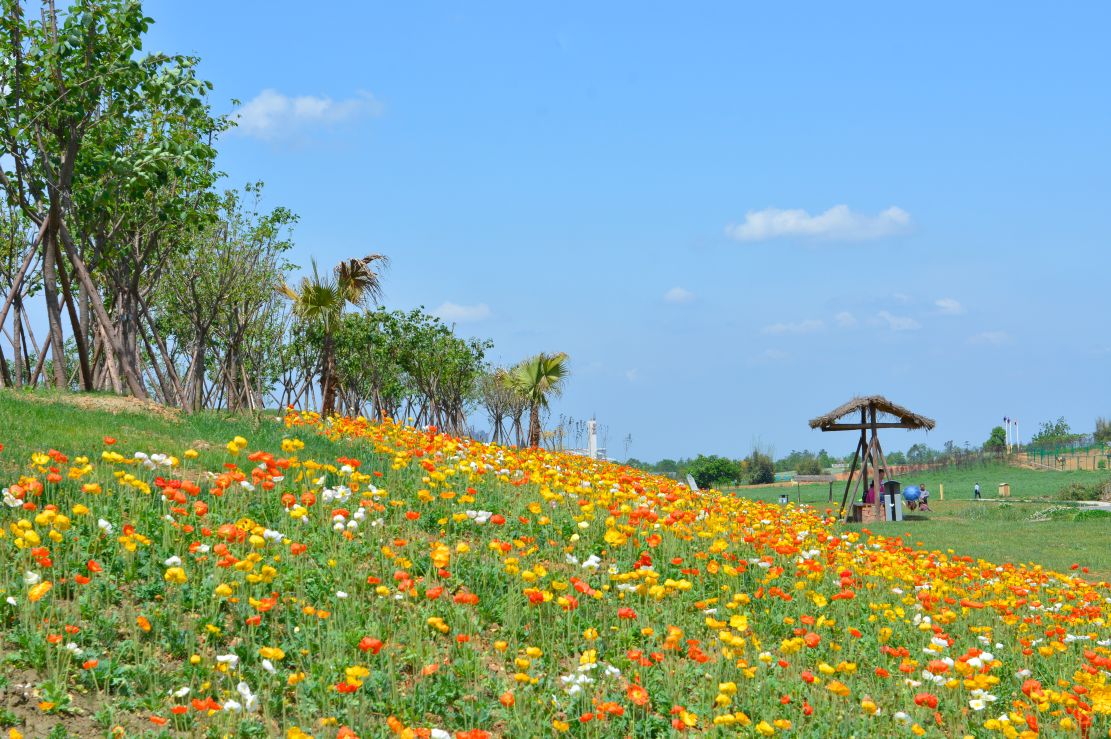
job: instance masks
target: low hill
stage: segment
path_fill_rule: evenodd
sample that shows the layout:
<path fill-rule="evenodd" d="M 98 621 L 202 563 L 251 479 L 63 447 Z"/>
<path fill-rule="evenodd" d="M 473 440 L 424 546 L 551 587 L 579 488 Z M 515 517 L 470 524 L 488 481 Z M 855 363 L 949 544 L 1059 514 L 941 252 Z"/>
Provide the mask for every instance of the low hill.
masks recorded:
<path fill-rule="evenodd" d="M 14 736 L 269 736 L 306 737 L 664 736 L 732 731 L 809 736 L 922 734 L 973 735 L 1035 727 L 1047 734 L 1106 733 L 1111 701 L 1106 669 L 1111 663 L 1111 588 L 1091 573 L 1008 563 L 1027 556 L 1033 544 L 1017 520 L 1011 545 L 996 562 L 969 556 L 965 547 L 925 548 L 899 529 L 877 532 L 842 526 L 822 506 L 784 505 L 711 490 L 693 493 L 674 481 L 584 457 L 482 444 L 424 429 L 302 414 L 232 417 L 154 413 L 146 408 L 77 407 L 69 398 L 28 398 L 0 391 L 0 562 L 0 724 Z"/>

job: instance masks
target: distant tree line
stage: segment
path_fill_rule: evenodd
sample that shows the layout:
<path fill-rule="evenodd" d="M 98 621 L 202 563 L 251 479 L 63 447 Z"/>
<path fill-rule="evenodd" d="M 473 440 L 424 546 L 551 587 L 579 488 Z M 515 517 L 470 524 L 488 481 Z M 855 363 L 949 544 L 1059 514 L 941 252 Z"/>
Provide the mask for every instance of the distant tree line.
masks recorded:
<path fill-rule="evenodd" d="M 726 485 L 753 484 L 764 484 L 774 482 L 776 469 L 775 463 L 769 453 L 754 448 L 746 458 L 736 459 L 714 455 L 699 455 L 693 458 L 663 459 L 653 464 L 633 458 L 628 459 L 626 464 L 647 471 L 666 475 L 683 481 L 688 474 L 693 478 L 700 488 L 719 487 Z"/>

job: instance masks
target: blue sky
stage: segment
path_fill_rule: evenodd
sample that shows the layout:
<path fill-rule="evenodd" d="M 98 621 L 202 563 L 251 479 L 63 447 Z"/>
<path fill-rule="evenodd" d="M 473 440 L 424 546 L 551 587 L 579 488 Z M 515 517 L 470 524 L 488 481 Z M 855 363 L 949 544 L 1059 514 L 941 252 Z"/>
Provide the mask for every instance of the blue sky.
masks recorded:
<path fill-rule="evenodd" d="M 805 421 L 858 393 L 882 393 L 939 421 L 931 435 L 888 435 L 888 448 L 983 440 L 1005 414 L 1018 418 L 1025 438 L 1039 421 L 1065 415 L 1077 430 L 1091 431 L 1095 416 L 1111 414 L 1111 326 L 1108 322 L 1111 218 L 1111 99 L 1106 92 L 1108 4 L 852 4 L 481 3 L 158 2 L 145 4 L 155 22 L 147 49 L 199 54 L 220 111 L 242 100 L 240 129 L 223 141 L 220 162 L 232 185 L 265 179 L 269 201 L 299 212 L 297 261 L 329 263 L 375 250 L 392 256 L 385 301 L 393 308 L 424 306 L 456 321 L 459 332 L 494 339 L 494 360 L 507 363 L 540 350 L 568 351 L 574 374 L 556 410 L 581 419 L 594 414 L 609 427 L 611 452 L 629 432 L 638 458 L 716 453 L 744 456 L 756 439 L 782 453 L 804 447 L 848 454 L 853 439 L 810 432 Z"/>

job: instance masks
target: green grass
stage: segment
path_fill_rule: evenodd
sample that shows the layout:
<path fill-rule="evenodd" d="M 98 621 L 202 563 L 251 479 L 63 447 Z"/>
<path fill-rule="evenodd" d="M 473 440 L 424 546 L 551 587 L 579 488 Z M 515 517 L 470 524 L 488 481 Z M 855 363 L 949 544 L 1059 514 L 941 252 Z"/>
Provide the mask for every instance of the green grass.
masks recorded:
<path fill-rule="evenodd" d="M 932 470 L 905 474 L 897 477 L 904 486 L 925 483 L 931 493 L 931 502 L 940 501 L 942 484 L 946 500 L 973 500 L 973 485 L 979 481 L 984 499 L 998 496 L 998 483 L 1010 483 L 1011 498 L 1055 498 L 1061 489 L 1074 482 L 1091 483 L 1107 480 L 1110 474 L 1105 471 L 1069 471 L 1028 469 L 999 464 L 981 466 Z M 781 493 L 788 493 L 793 502 L 801 492 L 803 502 L 815 504 L 828 501 L 829 487 L 827 483 L 801 485 L 797 491 L 794 485 L 786 486 L 728 487 L 723 490 L 740 494 L 750 498 L 771 501 L 776 500 Z M 845 490 L 845 481 L 833 482 L 833 499 L 838 506 Z"/>
<path fill-rule="evenodd" d="M 70 456 L 95 453 L 106 448 L 102 438 L 107 434 L 116 438 L 118 450 L 172 453 L 180 456 L 184 450 L 200 442 L 215 447 L 221 447 L 237 435 L 248 437 L 253 448 L 273 448 L 279 446 L 282 438 L 294 435 L 285 428 L 276 412 L 238 413 L 159 414 L 142 410 L 142 405 L 134 404 L 131 410 L 116 413 L 98 409 L 97 405 L 112 406 L 119 405 L 119 399 L 112 395 L 89 394 L 77 396 L 49 391 L 0 390 L 0 443 L 5 448 L 0 454 L 0 473 L 10 474 L 26 467 L 32 453 L 53 448 Z M 317 436 L 305 434 L 306 453 L 322 459 L 332 459 L 343 454 L 344 447 Z"/>
<path fill-rule="evenodd" d="M 931 512 L 923 514 L 907 511 L 907 522 L 870 524 L 868 529 L 889 536 L 903 536 L 908 544 L 999 562 L 1030 562 L 1063 572 L 1075 564 L 1090 567 L 1089 578 L 1111 581 L 1111 512 L 1088 510 L 1058 499 L 1059 490 L 1074 482 L 1095 482 L 1108 479 L 1106 472 L 1037 470 L 995 465 L 972 468 L 944 469 L 901 476 L 904 485 L 926 483 L 931 493 Z M 755 499 L 774 502 L 784 492 L 792 503 L 800 502 L 820 508 L 838 508 L 844 491 L 844 482 L 834 483 L 832 505 L 829 501 L 829 484 L 773 487 L 730 488 L 729 492 Z M 1003 500 L 997 497 L 998 482 L 1011 484 L 1011 497 Z M 977 480 L 981 485 L 984 501 L 974 501 L 972 489 Z M 940 500 L 941 484 L 945 486 L 945 500 Z M 860 525 L 846 525 L 850 529 L 861 529 Z"/>
<path fill-rule="evenodd" d="M 1022 468 L 999 464 L 972 467 L 952 468 L 910 473 L 899 478 L 904 486 L 925 482 L 931 493 L 931 501 L 939 500 L 940 486 L 944 484 L 946 500 L 973 500 L 973 486 L 979 481 L 984 497 L 997 497 L 998 483 L 1010 483 L 1011 498 L 1053 498 L 1060 489 L 1073 482 L 1094 482 L 1108 478 L 1108 472 L 1042 470 Z"/>
<path fill-rule="evenodd" d="M 1111 581 L 1111 512 L 1090 510 L 1049 501 L 1030 503 L 1022 502 L 948 501 L 931 506 L 933 511 L 902 522 L 870 524 L 868 529 L 887 536 L 902 536 L 907 544 L 933 550 L 945 551 L 995 562 L 1033 563 L 1058 571 L 1068 571 L 1073 564 L 1089 567 L 1089 579 Z M 859 524 L 847 527 L 861 529 Z"/>

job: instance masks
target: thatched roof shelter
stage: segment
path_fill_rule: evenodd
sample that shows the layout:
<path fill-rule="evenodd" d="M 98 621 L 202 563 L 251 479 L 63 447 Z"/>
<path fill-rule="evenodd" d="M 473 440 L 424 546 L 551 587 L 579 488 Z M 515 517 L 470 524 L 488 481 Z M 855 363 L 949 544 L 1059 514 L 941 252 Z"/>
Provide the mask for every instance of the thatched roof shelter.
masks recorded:
<path fill-rule="evenodd" d="M 874 428 L 899 428 L 932 430 L 936 424 L 934 420 L 911 411 L 894 403 L 880 395 L 854 397 L 853 399 L 825 414 L 809 421 L 809 425 L 812 429 L 819 428 L 823 431 L 864 430 L 859 423 L 838 423 L 839 420 L 859 411 L 873 411 L 898 420 L 878 422 L 874 424 Z M 873 424 L 868 424 L 867 428 L 872 428 Z"/>
<path fill-rule="evenodd" d="M 852 500 L 857 501 L 857 491 L 866 490 L 865 502 L 854 502 L 854 520 L 865 520 L 865 514 L 871 520 L 901 520 L 901 508 L 895 505 L 894 491 L 884 492 L 884 483 L 888 466 L 879 439 L 878 430 L 899 428 L 911 430 L 918 429 L 932 430 L 936 425 L 933 419 L 917 414 L 879 395 L 857 397 L 825 414 L 809 421 L 810 428 L 824 431 L 858 431 L 860 435 L 849 471 L 840 511 L 843 516 L 852 489 Z M 890 504 L 881 501 L 889 498 Z"/>

